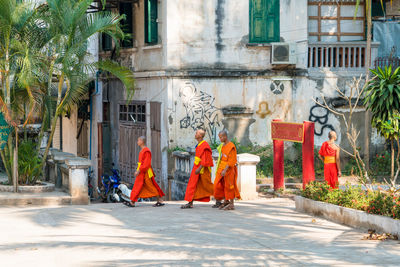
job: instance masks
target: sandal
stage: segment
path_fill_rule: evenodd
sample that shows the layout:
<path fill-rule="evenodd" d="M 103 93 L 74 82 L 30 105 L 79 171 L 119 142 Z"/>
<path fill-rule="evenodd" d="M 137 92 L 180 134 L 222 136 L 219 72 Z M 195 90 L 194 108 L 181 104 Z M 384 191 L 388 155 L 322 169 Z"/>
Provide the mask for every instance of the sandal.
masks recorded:
<path fill-rule="evenodd" d="M 151 206 L 156 207 L 160 207 L 165 205 L 165 204 L 161 202 L 158 202 L 153 205 Z"/>
<path fill-rule="evenodd" d="M 181 209 L 189 209 L 193 208 L 193 205 L 189 203 L 186 204 L 181 206 Z"/>
<path fill-rule="evenodd" d="M 230 204 L 230 202 L 228 201 L 226 201 L 222 203 L 219 207 L 220 210 L 224 209 L 224 208 Z"/>
<path fill-rule="evenodd" d="M 216 203 L 211 207 L 214 208 L 219 208 L 222 204 L 222 202 L 220 201 L 216 201 Z"/>
<path fill-rule="evenodd" d="M 131 204 L 131 202 L 122 202 L 123 204 L 129 207 L 135 207 L 135 204 Z"/>
<path fill-rule="evenodd" d="M 234 204 L 232 203 L 231 203 L 225 207 L 224 210 L 235 210 Z"/>

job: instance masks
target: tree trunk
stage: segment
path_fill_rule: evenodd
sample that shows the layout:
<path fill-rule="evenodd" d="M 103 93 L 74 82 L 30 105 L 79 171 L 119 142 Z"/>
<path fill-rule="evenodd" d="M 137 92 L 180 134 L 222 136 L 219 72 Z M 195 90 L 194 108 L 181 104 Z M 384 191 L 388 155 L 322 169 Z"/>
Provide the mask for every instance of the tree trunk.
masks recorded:
<path fill-rule="evenodd" d="M 59 79 L 58 90 L 58 94 L 56 110 L 55 112 L 51 126 L 51 130 L 50 134 L 45 151 L 44 151 L 42 164 L 41 168 L 43 168 L 44 164 L 45 164 L 46 160 L 53 138 L 55 131 L 57 121 L 59 114 L 59 108 L 61 101 L 62 95 L 62 88 L 64 81 L 64 74 L 61 74 L 60 78 Z"/>
<path fill-rule="evenodd" d="M 367 23 L 367 32 L 366 59 L 365 65 L 366 71 L 366 83 L 368 82 L 369 78 L 369 71 L 371 64 L 371 44 L 372 36 L 371 32 L 372 26 L 372 20 L 371 15 L 372 5 L 371 0 L 367 0 L 368 2 L 367 4 L 368 8 L 366 9 Z M 370 149 L 369 150 L 370 140 L 370 116 L 371 118 L 370 112 L 366 110 L 365 112 L 364 129 L 364 155 L 366 167 L 367 170 L 369 170 L 370 164 L 370 157 L 369 153 Z"/>
<path fill-rule="evenodd" d="M 17 193 L 18 191 L 18 129 L 19 128 L 15 127 L 15 144 L 13 160 L 13 177 L 14 193 Z"/>
<path fill-rule="evenodd" d="M 395 159 L 394 142 L 394 140 L 393 139 L 389 140 L 391 141 L 391 180 L 393 183 L 394 179 L 394 173 Z"/>

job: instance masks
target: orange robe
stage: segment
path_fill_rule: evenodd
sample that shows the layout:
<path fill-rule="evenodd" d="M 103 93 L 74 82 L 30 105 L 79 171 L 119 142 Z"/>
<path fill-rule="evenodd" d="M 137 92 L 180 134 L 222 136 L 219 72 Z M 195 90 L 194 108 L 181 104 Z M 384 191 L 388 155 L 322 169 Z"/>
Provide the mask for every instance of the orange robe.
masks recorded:
<path fill-rule="evenodd" d="M 188 183 L 184 199 L 189 202 L 194 200 L 204 202 L 209 202 L 210 198 L 213 194 L 213 185 L 211 181 L 211 167 L 213 166 L 212 153 L 211 149 L 209 145 L 206 141 L 201 141 L 196 147 L 195 157 L 195 161 Z M 200 165 L 204 167 L 200 174 L 195 174 L 195 171 L 198 169 Z"/>
<path fill-rule="evenodd" d="M 140 198 L 162 197 L 165 195 L 154 179 L 155 178 L 153 170 L 151 166 L 151 153 L 150 148 L 144 147 L 139 154 L 139 158 L 138 167 L 139 173 L 136 178 L 134 184 L 133 188 L 131 192 L 130 199 L 135 202 Z"/>
<path fill-rule="evenodd" d="M 323 158 L 324 156 L 324 177 L 326 181 L 331 187 L 332 188 L 337 188 L 338 182 L 338 170 L 336 160 L 336 151 L 328 142 L 324 142 L 319 152 L 319 153 Z"/>
<path fill-rule="evenodd" d="M 240 199 L 240 195 L 237 184 L 237 178 L 238 174 L 237 169 L 237 153 L 235 145 L 231 141 L 229 143 L 223 146 L 221 150 L 220 159 L 217 169 L 216 177 L 214 183 L 214 196 L 216 200 L 220 200 L 224 199 L 228 200 L 232 200 L 236 198 Z M 229 166 L 224 177 L 220 173 L 226 168 L 224 167 Z"/>

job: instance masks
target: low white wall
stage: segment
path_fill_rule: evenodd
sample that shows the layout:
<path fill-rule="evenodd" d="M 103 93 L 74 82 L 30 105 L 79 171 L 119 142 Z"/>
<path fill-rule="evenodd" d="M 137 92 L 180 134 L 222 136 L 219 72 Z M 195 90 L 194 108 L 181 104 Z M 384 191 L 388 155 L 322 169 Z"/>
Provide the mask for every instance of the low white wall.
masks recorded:
<path fill-rule="evenodd" d="M 323 202 L 316 201 L 299 196 L 295 196 L 295 203 L 297 211 L 308 213 L 318 216 L 320 216 L 338 223 L 344 224 L 356 228 L 373 229 L 382 233 L 388 233 L 399 236 L 400 234 L 400 221 L 384 216 L 369 214 L 365 212 L 349 208 L 339 206 Z"/>

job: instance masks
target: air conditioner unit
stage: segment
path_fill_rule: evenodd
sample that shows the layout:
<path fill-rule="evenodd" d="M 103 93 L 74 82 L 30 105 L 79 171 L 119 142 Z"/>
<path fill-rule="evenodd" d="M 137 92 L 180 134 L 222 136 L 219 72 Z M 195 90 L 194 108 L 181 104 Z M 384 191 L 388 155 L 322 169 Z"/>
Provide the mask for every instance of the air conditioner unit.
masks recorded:
<path fill-rule="evenodd" d="M 291 65 L 296 64 L 296 45 L 292 43 L 272 43 L 272 62 L 270 63 L 277 65 L 281 65 L 285 64 L 285 65 L 289 64 Z"/>

